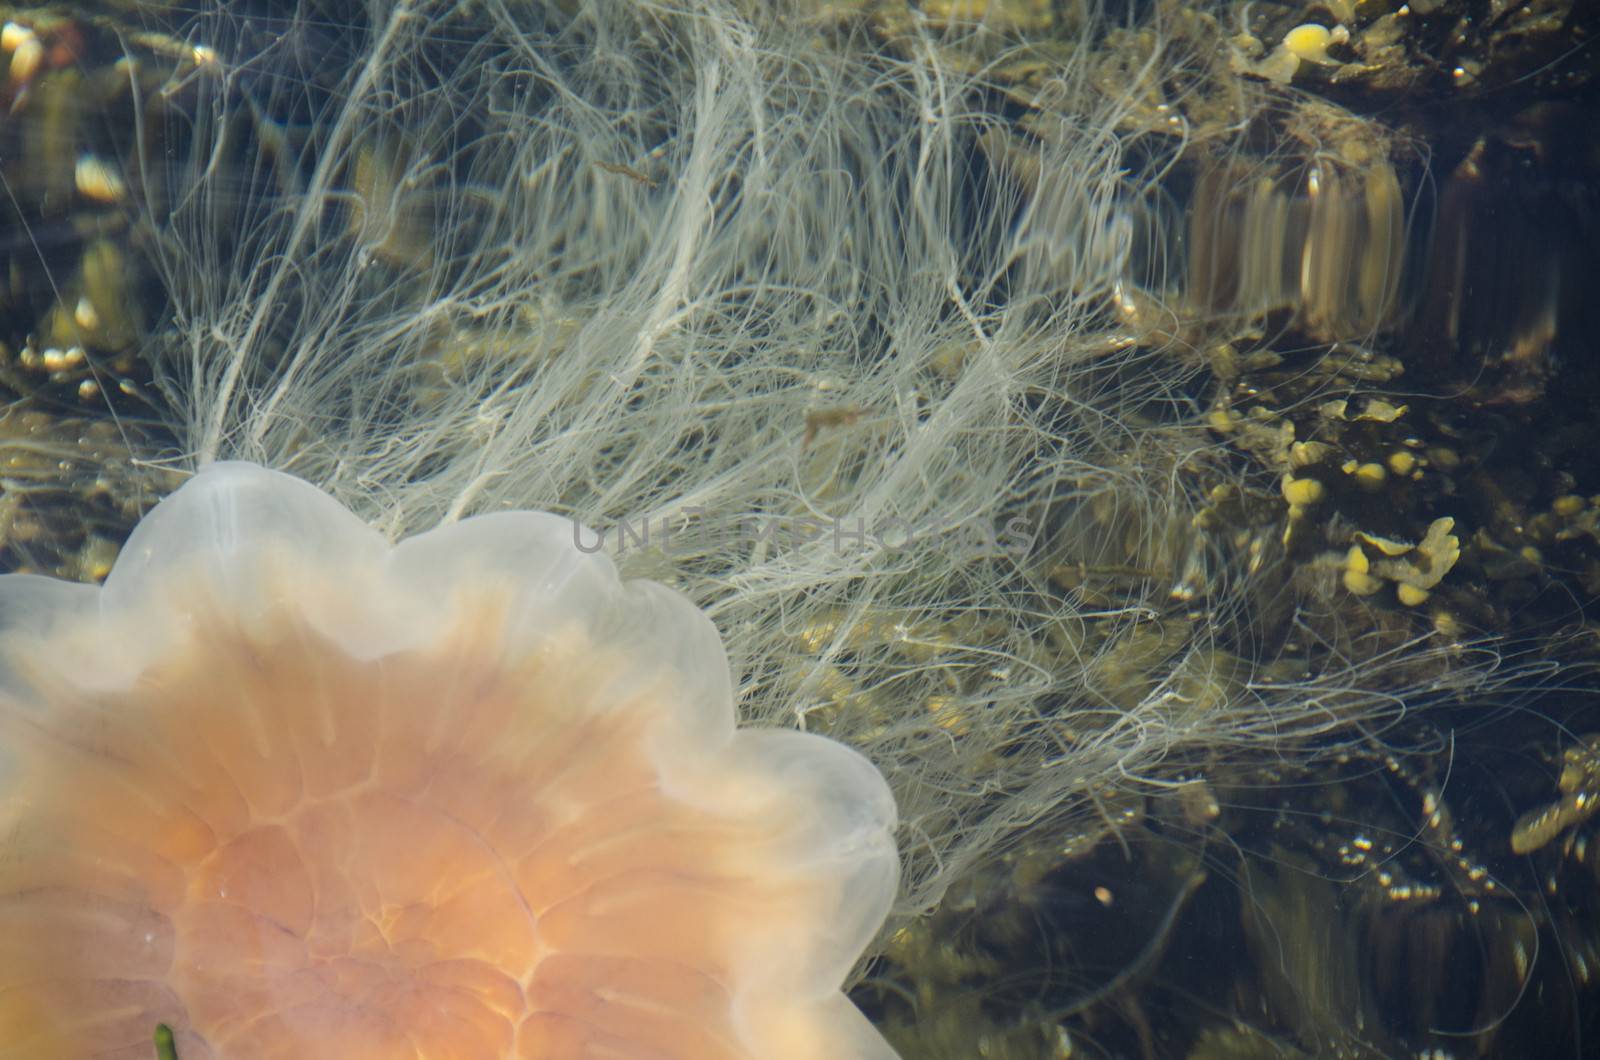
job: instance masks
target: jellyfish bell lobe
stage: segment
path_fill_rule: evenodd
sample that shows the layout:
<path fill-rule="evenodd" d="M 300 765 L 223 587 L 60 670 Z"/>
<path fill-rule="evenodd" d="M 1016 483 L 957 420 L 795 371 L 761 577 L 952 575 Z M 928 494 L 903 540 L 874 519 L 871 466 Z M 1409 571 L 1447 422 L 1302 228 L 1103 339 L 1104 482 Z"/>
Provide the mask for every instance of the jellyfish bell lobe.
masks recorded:
<path fill-rule="evenodd" d="M 329 496 L 296 478 L 243 463 L 210 465 L 144 518 L 102 588 L 10 575 L 0 582 L 0 1032 L 0 1057 L 149 1056 L 153 1028 L 164 1025 L 183 1060 L 335 1055 L 354 1058 L 654 1056 L 696 1059 L 893 1057 L 839 986 L 886 916 L 898 879 L 894 803 L 879 772 L 856 752 L 812 734 L 736 729 L 728 664 L 712 622 L 685 599 L 655 584 L 621 582 L 609 558 L 579 552 L 565 520 L 535 512 L 469 518 L 392 546 Z"/>

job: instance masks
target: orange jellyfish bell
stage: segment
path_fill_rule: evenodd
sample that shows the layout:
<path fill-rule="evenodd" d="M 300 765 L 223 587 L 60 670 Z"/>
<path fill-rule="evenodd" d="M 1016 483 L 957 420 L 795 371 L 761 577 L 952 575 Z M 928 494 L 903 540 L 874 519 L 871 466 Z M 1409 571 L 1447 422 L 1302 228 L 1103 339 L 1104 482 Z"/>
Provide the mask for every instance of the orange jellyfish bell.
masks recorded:
<path fill-rule="evenodd" d="M 817 735 L 735 728 L 729 668 L 713 624 L 684 598 L 654 583 L 622 582 L 608 558 L 579 551 L 570 521 L 524 511 L 471 518 L 392 545 L 319 489 L 247 463 L 208 466 L 141 521 L 102 588 L 22 575 L 0 576 L 0 1059 L 150 1058 L 157 1024 L 171 1027 L 180 1060 L 600 1058 L 836 1060 L 895 1056 L 839 988 L 886 914 L 897 883 L 893 802 L 881 775 L 859 754 Z"/>

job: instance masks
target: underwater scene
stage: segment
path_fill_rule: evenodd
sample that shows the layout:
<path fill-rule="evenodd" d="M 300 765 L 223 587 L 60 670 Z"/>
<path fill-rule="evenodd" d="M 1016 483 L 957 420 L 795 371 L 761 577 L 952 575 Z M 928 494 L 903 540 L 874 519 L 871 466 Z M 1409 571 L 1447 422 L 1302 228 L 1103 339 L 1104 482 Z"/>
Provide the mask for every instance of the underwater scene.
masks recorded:
<path fill-rule="evenodd" d="M 1590 1057 L 1600 1050 L 1600 8 L 1583 0 L 109 0 L 0 7 L 0 1060 L 494 1060 L 964 1060 Z"/>

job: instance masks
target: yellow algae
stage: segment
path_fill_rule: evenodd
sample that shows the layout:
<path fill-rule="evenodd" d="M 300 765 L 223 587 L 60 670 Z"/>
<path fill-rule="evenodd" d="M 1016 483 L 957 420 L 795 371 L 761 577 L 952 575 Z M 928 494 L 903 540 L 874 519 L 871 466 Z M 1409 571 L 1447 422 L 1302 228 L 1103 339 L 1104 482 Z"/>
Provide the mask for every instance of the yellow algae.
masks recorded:
<path fill-rule="evenodd" d="M 1387 463 L 1390 471 L 1399 476 L 1408 476 L 1416 469 L 1418 461 L 1415 455 L 1405 450 L 1398 450 L 1388 456 Z"/>
<path fill-rule="evenodd" d="M 1285 478 L 1282 484 L 1282 494 L 1289 504 L 1296 507 L 1306 507 L 1318 503 L 1325 496 L 1325 488 L 1320 481 L 1310 478 Z"/>
<path fill-rule="evenodd" d="M 1429 591 L 1410 584 L 1401 583 L 1396 586 L 1396 594 L 1399 601 L 1406 606 L 1418 606 L 1429 598 Z"/>
<path fill-rule="evenodd" d="M 1295 27 L 1286 33 L 1281 46 L 1299 60 L 1324 65 L 1336 65 L 1337 61 L 1328 56 L 1328 48 L 1347 42 L 1349 38 L 1349 32 L 1342 24 L 1331 29 L 1315 23 L 1308 23 Z"/>

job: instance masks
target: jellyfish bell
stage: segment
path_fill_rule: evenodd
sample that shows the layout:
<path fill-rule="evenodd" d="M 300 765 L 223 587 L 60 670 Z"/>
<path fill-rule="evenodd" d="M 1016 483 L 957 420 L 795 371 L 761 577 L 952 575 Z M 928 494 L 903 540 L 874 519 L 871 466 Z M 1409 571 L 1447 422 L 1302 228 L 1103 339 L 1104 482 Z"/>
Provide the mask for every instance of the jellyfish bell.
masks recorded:
<path fill-rule="evenodd" d="M 728 663 L 712 622 L 684 598 L 656 584 L 621 581 L 609 559 L 580 551 L 567 520 L 523 511 L 465 519 L 393 545 L 325 494 L 301 480 L 246 463 L 209 465 L 142 520 L 102 588 L 9 574 L 0 585 L 0 1057 L 148 1057 L 156 1026 L 169 1026 L 183 1060 L 321 1055 L 360 1058 L 632 1056 L 703 1058 L 894 1057 L 839 987 L 885 917 L 898 883 L 894 801 L 876 768 L 849 748 L 808 733 L 736 729 Z"/>

